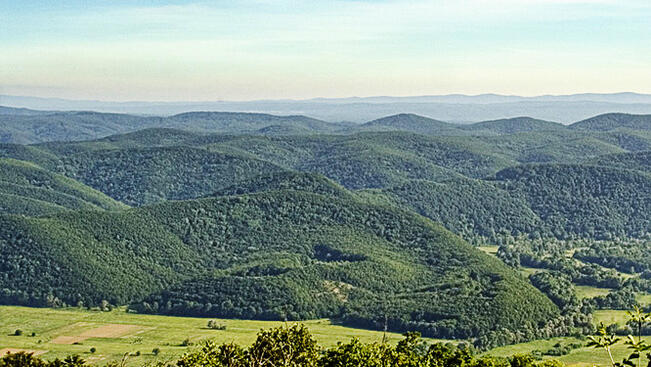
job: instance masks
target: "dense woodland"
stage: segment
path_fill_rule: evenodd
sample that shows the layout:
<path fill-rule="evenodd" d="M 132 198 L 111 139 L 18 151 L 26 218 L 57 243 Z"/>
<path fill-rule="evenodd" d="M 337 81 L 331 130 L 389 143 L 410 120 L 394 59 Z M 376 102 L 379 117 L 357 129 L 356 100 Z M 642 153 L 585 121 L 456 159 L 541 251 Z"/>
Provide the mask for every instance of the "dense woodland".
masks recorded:
<path fill-rule="evenodd" d="M 0 303 L 39 306 L 127 305 L 134 312 L 273 320 L 296 320 L 328 317 L 347 325 L 404 332 L 417 331 L 426 336 L 469 339 L 480 349 L 543 337 L 593 332 L 591 313 L 597 309 L 628 309 L 638 303 L 637 294 L 651 292 L 651 173 L 648 166 L 651 147 L 651 116 L 605 114 L 569 126 L 524 117 L 460 125 L 408 114 L 391 116 L 362 124 L 330 123 L 300 116 L 204 112 L 162 117 L 146 117 L 88 112 L 0 114 L 0 204 Z M 608 294 L 587 298 L 577 296 L 576 284 L 609 289 Z M 484 254 L 477 246 L 499 246 L 496 255 Z M 536 270 L 526 277 L 520 274 L 523 268 Z"/>

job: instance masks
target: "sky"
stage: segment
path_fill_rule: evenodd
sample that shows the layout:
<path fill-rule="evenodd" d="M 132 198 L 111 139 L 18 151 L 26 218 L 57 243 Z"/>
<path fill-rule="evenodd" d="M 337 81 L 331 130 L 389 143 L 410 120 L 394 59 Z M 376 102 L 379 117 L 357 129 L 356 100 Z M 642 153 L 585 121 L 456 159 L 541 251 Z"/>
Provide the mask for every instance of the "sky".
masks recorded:
<path fill-rule="evenodd" d="M 492 93 L 525 95 L 623 92 L 651 93 L 651 0 L 329 0 L 121 1 L 30 1 L 0 0 L 0 94 L 114 101 L 192 101 L 272 99 L 390 95 L 397 96 L 461 93 L 466 94 Z"/>

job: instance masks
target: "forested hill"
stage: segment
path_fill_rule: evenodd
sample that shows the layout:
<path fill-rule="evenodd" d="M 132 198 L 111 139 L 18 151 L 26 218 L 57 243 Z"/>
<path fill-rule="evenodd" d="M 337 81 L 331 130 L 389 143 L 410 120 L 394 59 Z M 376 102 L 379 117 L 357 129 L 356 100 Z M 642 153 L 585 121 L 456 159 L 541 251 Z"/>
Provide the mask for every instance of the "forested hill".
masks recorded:
<path fill-rule="evenodd" d="M 586 136 L 600 132 L 610 132 L 651 131 L 651 115 L 635 115 L 616 113 L 600 115 L 567 126 L 554 122 L 535 119 L 526 116 L 487 121 L 470 124 L 456 124 L 408 113 L 403 113 L 384 117 L 361 124 L 342 122 L 328 122 L 301 115 L 283 116 L 260 113 L 228 112 L 188 112 L 170 116 L 146 116 L 86 111 L 54 112 L 12 108 L 0 106 L 0 143 L 29 144 L 57 141 L 78 141 L 96 139 L 112 135 L 152 128 L 173 128 L 205 134 L 215 133 L 265 135 L 277 136 L 326 134 L 353 134 L 361 132 L 401 131 L 434 136 L 483 136 L 506 135 L 531 132 L 560 133 L 569 134 L 570 130 L 579 131 Z"/>
<path fill-rule="evenodd" d="M 597 116 L 572 124 L 569 128 L 602 131 L 606 131 L 624 128 L 643 130 L 651 130 L 651 115 L 637 115 L 618 113 L 611 113 Z"/>
<path fill-rule="evenodd" d="M 469 135 L 469 133 L 461 129 L 459 125 L 436 120 L 422 116 L 411 114 L 398 114 L 396 115 L 388 116 L 365 123 L 357 127 L 349 129 L 352 131 L 405 131 L 428 135 Z"/>
<path fill-rule="evenodd" d="M 461 126 L 461 129 L 478 132 L 488 132 L 500 135 L 505 134 L 511 134 L 536 131 L 563 131 L 568 128 L 560 123 L 541 120 L 528 117 L 515 117 L 515 118 L 495 120 L 475 123 Z"/>
<path fill-rule="evenodd" d="M 648 151 L 627 152 L 622 133 L 603 132 L 586 134 L 564 128 L 479 137 L 442 137 L 395 131 L 358 133 L 349 135 L 296 135 L 278 136 L 203 134 L 159 127 L 110 137 L 94 141 L 29 145 L 0 145 L 0 155 L 31 161 L 47 169 L 77 180 L 126 204 L 136 206 L 164 201 L 200 198 L 218 193 L 233 194 L 258 191 L 256 187 L 292 188 L 295 171 L 318 173 L 349 189 L 382 189 L 373 199 L 401 206 L 444 224 L 449 229 L 474 242 L 496 241 L 502 235 L 538 235 L 566 238 L 578 235 L 590 238 L 609 238 L 620 235 L 643 237 L 648 233 L 650 205 L 644 194 L 648 187 L 648 177 L 638 173 L 596 168 L 583 172 L 582 165 L 603 166 L 645 171 Z M 532 162 L 546 162 L 547 166 L 528 166 L 520 171 L 524 176 L 493 179 L 498 172 Z M 544 185 L 531 192 L 524 190 L 526 176 L 534 186 L 543 175 L 549 176 Z M 551 216 L 549 212 L 568 195 L 572 196 L 571 205 Z M 334 194 L 335 189 L 313 182 L 311 189 Z M 646 138 L 644 131 L 629 130 L 627 137 Z M 611 188 L 604 192 L 594 192 L 588 187 Z M 281 184 L 279 177 L 292 178 Z M 558 163 L 574 165 L 558 167 Z"/>
<path fill-rule="evenodd" d="M 330 123 L 302 116 L 280 116 L 252 113 L 202 112 L 194 112 L 165 117 L 159 117 L 93 112 L 66 112 L 40 113 L 10 109 L 0 111 L 0 143 L 12 143 L 25 144 L 55 141 L 76 141 L 94 139 L 116 134 L 148 128 L 175 128 L 204 133 L 211 132 L 234 133 L 253 132 L 271 126 L 281 126 L 288 129 L 301 130 L 307 133 L 322 133 L 331 132 L 350 126 L 346 124 Z"/>
<path fill-rule="evenodd" d="M 143 312 L 267 319 L 335 317 L 350 325 L 382 329 L 386 315 L 391 330 L 419 330 L 431 336 L 459 337 L 480 336 L 503 329 L 522 331 L 520 335 L 532 337 L 539 326 L 558 315 L 556 307 L 534 288 L 496 259 L 482 253 L 433 222 L 408 212 L 384 206 L 371 205 L 352 199 L 292 190 L 280 190 L 248 195 L 165 203 L 121 212 L 82 211 L 37 218 L 2 216 L 0 269 L 23 269 L 4 272 L 1 285 L 3 302 L 35 304 L 57 302 L 95 304 L 104 299 L 116 304 L 134 302 L 134 308 Z"/>
<path fill-rule="evenodd" d="M 114 210 L 123 209 L 128 207 L 112 199 L 102 193 L 64 176 L 50 172 L 32 163 L 10 159 L 0 159 L 0 212 L 17 214 L 34 215 L 40 215 L 58 212 L 68 209 L 81 209 Z"/>

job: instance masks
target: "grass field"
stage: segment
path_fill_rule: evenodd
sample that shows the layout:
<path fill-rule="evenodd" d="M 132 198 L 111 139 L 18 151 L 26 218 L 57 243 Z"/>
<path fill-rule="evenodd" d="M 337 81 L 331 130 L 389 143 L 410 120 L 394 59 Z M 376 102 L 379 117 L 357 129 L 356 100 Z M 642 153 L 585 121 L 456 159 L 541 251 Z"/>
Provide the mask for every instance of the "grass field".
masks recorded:
<path fill-rule="evenodd" d="M 486 353 L 487 354 L 497 356 L 507 356 L 519 353 L 529 353 L 535 350 L 544 351 L 551 349 L 555 344 L 559 343 L 563 345 L 574 343 L 586 344 L 588 340 L 583 340 L 571 337 L 561 337 L 544 340 L 540 340 L 496 348 Z M 610 361 L 608 356 L 604 350 L 585 347 L 572 350 L 568 355 L 556 357 L 545 356 L 544 359 L 556 359 L 569 366 L 583 367 L 596 365 L 605 367 L 610 366 Z M 620 361 L 630 353 L 622 340 L 612 348 L 613 354 L 616 361 Z M 647 342 L 651 342 L 651 337 L 643 337 Z M 647 360 L 643 359 L 644 363 L 641 365 L 646 366 Z"/>
<path fill-rule="evenodd" d="M 47 359 L 61 358 L 71 354 L 78 354 L 91 363 L 102 365 L 110 361 L 122 359 L 128 353 L 127 366 L 141 365 L 158 360 L 165 361 L 174 359 L 195 346 L 182 346 L 183 341 L 187 339 L 195 345 L 203 340 L 211 339 L 217 342 L 233 342 L 243 345 L 251 344 L 260 329 L 282 325 L 282 322 L 239 320 L 216 320 L 226 326 L 226 330 L 213 330 L 206 327 L 209 319 L 133 314 L 120 309 L 109 312 L 91 311 L 76 308 L 58 309 L 0 306 L 0 353 L 28 350 Z M 339 341 L 347 341 L 354 337 L 366 342 L 380 342 L 384 333 L 335 325 L 326 320 L 303 321 L 321 345 L 327 347 L 335 345 Z M 491 350 L 487 354 L 498 356 L 506 356 L 518 353 L 528 353 L 536 350 L 545 351 L 557 344 L 583 343 L 587 341 L 569 337 L 561 337 L 502 347 Z M 607 366 L 609 361 L 604 351 L 584 347 L 573 350 L 570 354 L 555 358 L 570 366 Z M 613 310 L 599 310 L 594 315 L 596 322 L 623 324 L 627 319 L 625 311 Z M 627 354 L 626 345 L 620 344 L 613 349 L 617 360 L 621 360 Z M 399 334 L 387 333 L 387 340 L 393 344 L 403 337 Z M 160 349 L 159 355 L 155 356 L 152 351 L 155 347 Z M 16 329 L 22 330 L 22 335 L 14 336 Z M 96 348 L 95 354 L 90 352 L 90 348 Z M 647 342 L 651 342 L 651 337 L 646 337 Z"/>
<path fill-rule="evenodd" d="M 587 340 L 569 337 L 561 337 L 545 340 L 540 340 L 497 348 L 490 351 L 487 354 L 498 356 L 506 356 L 518 353 L 529 353 L 535 350 L 544 351 L 551 349 L 555 344 L 560 343 L 563 345 L 574 343 L 581 343 L 585 345 Z M 570 353 L 564 356 L 556 357 L 544 357 L 557 359 L 569 366 L 590 366 L 594 365 L 603 366 L 610 366 L 610 361 L 605 351 L 598 349 L 583 347 L 574 350 Z M 606 325 L 616 323 L 620 325 L 624 325 L 628 318 L 625 310 L 599 310 L 594 312 L 594 316 L 595 323 L 603 322 Z M 616 361 L 619 361 L 630 353 L 626 346 L 622 343 L 624 338 L 620 337 L 620 342 L 613 347 L 613 353 Z M 651 335 L 643 338 L 649 343 L 651 342 Z M 645 361 L 642 365 L 646 365 Z"/>
<path fill-rule="evenodd" d="M 606 295 L 611 291 L 611 289 L 605 288 L 601 288 L 590 286 L 576 285 L 574 286 L 576 294 L 579 299 L 587 298 L 591 298 L 599 296 Z"/>
<path fill-rule="evenodd" d="M 186 338 L 194 344 L 208 338 L 220 342 L 233 342 L 243 345 L 247 345 L 253 342 L 259 329 L 282 325 L 282 322 L 251 321 L 245 320 L 216 320 L 226 326 L 226 330 L 215 330 L 206 328 L 208 319 L 132 314 L 120 309 L 108 312 L 82 310 L 73 308 L 61 309 L 33 308 L 8 306 L 0 306 L 0 351 L 10 350 L 14 352 L 20 349 L 32 351 L 47 359 L 61 358 L 71 354 L 78 354 L 91 363 L 102 365 L 109 361 L 121 359 L 128 352 L 127 365 L 140 365 L 157 360 L 170 360 L 186 352 L 190 347 L 181 345 Z M 358 338 L 364 342 L 381 342 L 384 333 L 360 329 L 349 328 L 331 324 L 328 320 L 313 320 L 303 322 L 322 346 L 333 346 L 339 341 L 347 341 L 354 337 Z M 392 343 L 402 339 L 401 335 L 387 332 L 387 340 Z M 152 351 L 155 347 L 160 349 L 159 355 L 155 356 Z M 23 330 L 21 336 L 13 335 L 17 329 Z M 90 352 L 91 347 L 96 349 L 95 353 Z"/>

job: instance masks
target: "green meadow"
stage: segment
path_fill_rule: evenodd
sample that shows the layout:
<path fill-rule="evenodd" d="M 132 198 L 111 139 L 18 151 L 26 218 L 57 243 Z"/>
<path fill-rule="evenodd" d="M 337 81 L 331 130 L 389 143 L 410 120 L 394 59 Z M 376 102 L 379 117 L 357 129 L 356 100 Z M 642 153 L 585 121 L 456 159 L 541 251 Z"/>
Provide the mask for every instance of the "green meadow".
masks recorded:
<path fill-rule="evenodd" d="M 59 309 L 0 306 L 0 350 L 17 349 L 32 351 L 46 359 L 60 358 L 72 354 L 78 354 L 91 363 L 102 365 L 110 361 L 126 358 L 127 365 L 141 365 L 158 360 L 164 361 L 174 359 L 204 340 L 210 339 L 220 343 L 232 342 L 247 345 L 253 342 L 259 330 L 279 326 L 284 322 L 214 319 L 218 324 L 226 326 L 226 330 L 216 330 L 206 327 L 210 319 L 147 315 L 128 313 L 122 308 L 110 312 L 92 311 L 73 308 Z M 347 341 L 355 337 L 364 342 L 380 342 L 385 338 L 388 343 L 395 343 L 403 337 L 399 334 L 357 329 L 334 325 L 326 319 L 301 322 L 308 327 L 318 342 L 325 347 L 333 346 L 339 341 Z M 22 330 L 22 336 L 14 335 L 17 330 Z M 157 356 L 152 351 L 156 348 L 160 349 Z M 95 348 L 94 354 L 90 349 Z"/>

